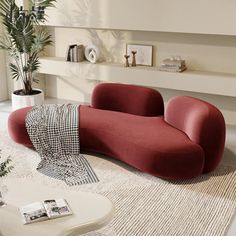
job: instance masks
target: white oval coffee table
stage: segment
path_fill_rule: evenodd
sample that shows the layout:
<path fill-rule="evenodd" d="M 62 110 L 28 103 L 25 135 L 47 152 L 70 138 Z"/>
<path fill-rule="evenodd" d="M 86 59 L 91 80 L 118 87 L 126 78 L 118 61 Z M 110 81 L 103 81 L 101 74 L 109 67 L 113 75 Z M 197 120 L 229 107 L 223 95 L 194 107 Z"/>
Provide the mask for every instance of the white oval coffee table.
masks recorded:
<path fill-rule="evenodd" d="M 107 198 L 101 195 L 92 193 L 51 188 L 43 185 L 34 183 L 28 180 L 7 179 L 2 182 L 7 186 L 8 190 L 6 194 L 6 199 L 7 205 L 0 208 L 0 231 L 3 236 L 68 236 L 77 235 L 96 230 L 104 226 L 112 219 L 114 212 L 114 208 L 112 202 Z M 18 209 L 21 206 L 47 199 L 57 199 L 62 198 L 66 199 L 73 213 L 73 215 L 55 219 L 24 225 Z"/>

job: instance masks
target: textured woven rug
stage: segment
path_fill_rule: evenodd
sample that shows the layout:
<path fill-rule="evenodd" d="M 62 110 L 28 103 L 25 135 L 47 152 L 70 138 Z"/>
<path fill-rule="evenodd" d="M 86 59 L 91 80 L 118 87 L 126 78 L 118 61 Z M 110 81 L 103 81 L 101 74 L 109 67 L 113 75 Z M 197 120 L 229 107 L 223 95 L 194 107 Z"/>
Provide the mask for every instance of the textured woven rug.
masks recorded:
<path fill-rule="evenodd" d="M 37 184 L 39 182 L 54 188 L 70 188 L 76 190 L 87 191 L 99 193 L 104 195 L 111 199 L 115 205 L 116 213 L 114 218 L 109 225 L 98 231 L 86 234 L 86 236 L 140 236 L 183 236 L 187 235 L 216 236 L 225 235 L 236 210 L 236 173 L 235 168 L 231 167 L 221 166 L 215 171 L 208 175 L 203 175 L 191 181 L 173 182 L 165 181 L 140 172 L 121 163 L 104 157 L 91 155 L 86 155 L 87 159 L 93 167 L 101 182 L 86 185 L 69 187 L 63 182 L 51 178 L 41 174 L 35 170 L 40 159 L 34 151 L 13 143 L 9 138 L 7 134 L 0 132 L 0 147 L 4 156 L 11 155 L 15 169 L 7 178 L 29 178 Z"/>

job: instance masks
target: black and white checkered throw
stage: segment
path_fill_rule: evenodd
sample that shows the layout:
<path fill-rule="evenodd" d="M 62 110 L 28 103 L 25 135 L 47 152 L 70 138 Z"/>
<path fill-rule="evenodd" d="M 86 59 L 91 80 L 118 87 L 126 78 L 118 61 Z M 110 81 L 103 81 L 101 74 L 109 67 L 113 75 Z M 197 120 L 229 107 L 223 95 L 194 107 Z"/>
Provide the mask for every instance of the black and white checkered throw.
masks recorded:
<path fill-rule="evenodd" d="M 66 104 L 61 105 L 51 104 L 46 105 L 34 106 L 31 111 L 27 114 L 26 121 L 26 126 L 30 139 L 41 158 L 41 161 L 37 168 L 38 171 L 48 176 L 65 181 L 69 185 L 84 184 L 89 183 L 98 182 L 98 178 L 92 169 L 90 165 L 83 155 L 80 154 L 79 131 L 79 112 L 78 105 Z"/>

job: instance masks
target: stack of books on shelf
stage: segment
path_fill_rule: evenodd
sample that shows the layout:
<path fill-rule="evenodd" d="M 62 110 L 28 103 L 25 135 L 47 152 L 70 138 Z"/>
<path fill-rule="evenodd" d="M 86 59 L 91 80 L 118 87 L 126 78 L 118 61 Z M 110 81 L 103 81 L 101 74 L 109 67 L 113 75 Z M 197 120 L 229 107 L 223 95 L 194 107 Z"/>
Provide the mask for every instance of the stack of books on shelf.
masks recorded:
<path fill-rule="evenodd" d="M 66 58 L 67 61 L 74 62 L 79 62 L 84 61 L 85 57 L 84 52 L 84 46 L 82 45 L 72 44 L 74 45 L 69 45 L 68 48 Z"/>
<path fill-rule="evenodd" d="M 163 61 L 160 67 L 159 66 L 159 70 L 163 71 L 172 72 L 181 72 L 187 69 L 185 62 L 186 61 L 179 58 L 177 59 L 169 58 L 164 60 Z"/>

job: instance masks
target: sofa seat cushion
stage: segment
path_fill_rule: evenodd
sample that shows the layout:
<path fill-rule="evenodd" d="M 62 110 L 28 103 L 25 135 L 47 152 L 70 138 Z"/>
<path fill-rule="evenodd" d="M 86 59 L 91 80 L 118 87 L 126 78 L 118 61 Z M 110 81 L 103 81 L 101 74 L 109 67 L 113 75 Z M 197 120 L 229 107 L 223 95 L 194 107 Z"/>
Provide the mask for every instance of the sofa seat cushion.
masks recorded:
<path fill-rule="evenodd" d="M 144 117 L 120 112 L 95 109 L 88 106 L 80 106 L 80 144 L 82 152 L 89 151 L 101 153 L 122 161 L 138 169 L 151 174 L 157 176 L 167 179 L 181 179 L 192 178 L 201 174 L 204 163 L 204 153 L 201 147 L 190 140 L 185 133 L 171 126 L 164 121 L 163 117 Z M 12 113 L 9 118 L 8 127 L 9 133 L 14 141 L 29 147 L 32 147 L 25 125 L 25 118 L 28 111 L 32 108 L 23 108 Z"/>
<path fill-rule="evenodd" d="M 185 133 L 171 126 L 164 121 L 163 117 L 145 117 L 111 111 L 96 109 L 86 106 L 80 106 L 80 142 L 82 151 L 89 151 L 102 153 L 120 160 L 128 164 L 153 175 L 168 179 L 175 179 L 190 178 L 201 175 L 204 163 L 204 153 L 202 148 L 190 140 Z"/>

